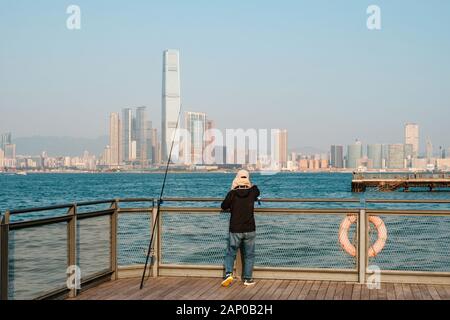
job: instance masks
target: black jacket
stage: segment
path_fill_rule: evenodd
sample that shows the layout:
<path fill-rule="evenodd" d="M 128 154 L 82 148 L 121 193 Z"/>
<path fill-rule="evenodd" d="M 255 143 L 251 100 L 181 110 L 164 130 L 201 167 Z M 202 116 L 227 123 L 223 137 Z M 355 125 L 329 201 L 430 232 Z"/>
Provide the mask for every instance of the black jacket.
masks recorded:
<path fill-rule="evenodd" d="M 238 233 L 251 232 L 255 231 L 254 208 L 254 204 L 260 194 L 260 192 L 257 186 L 245 189 L 234 189 L 229 192 L 221 205 L 222 210 L 226 211 L 230 210 L 231 212 L 230 226 L 229 230 L 233 233 Z"/>

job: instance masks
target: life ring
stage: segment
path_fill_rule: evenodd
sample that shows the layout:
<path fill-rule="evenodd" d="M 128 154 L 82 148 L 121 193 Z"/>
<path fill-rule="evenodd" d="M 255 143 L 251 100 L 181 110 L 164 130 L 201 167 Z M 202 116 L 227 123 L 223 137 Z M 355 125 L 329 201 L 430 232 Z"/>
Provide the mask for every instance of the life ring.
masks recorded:
<path fill-rule="evenodd" d="M 368 254 L 369 257 L 374 257 L 378 255 L 383 249 L 387 240 L 387 230 L 385 225 L 383 221 L 380 217 L 376 216 L 369 216 L 369 222 L 373 224 L 377 230 L 378 237 L 374 244 L 369 247 Z M 339 241 L 342 248 L 351 256 L 356 257 L 356 250 L 355 246 L 351 243 L 348 236 L 349 230 L 352 224 L 356 223 L 357 219 L 357 215 L 349 215 L 342 221 L 339 230 Z"/>

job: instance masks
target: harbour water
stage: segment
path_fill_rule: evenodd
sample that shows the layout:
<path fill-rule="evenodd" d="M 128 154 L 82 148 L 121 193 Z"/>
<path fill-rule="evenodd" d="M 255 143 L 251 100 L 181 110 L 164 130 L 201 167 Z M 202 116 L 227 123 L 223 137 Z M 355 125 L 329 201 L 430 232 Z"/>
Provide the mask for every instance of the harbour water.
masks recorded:
<path fill-rule="evenodd" d="M 342 251 L 337 240 L 339 225 L 345 215 L 275 215 L 265 214 L 256 216 L 257 230 L 257 252 L 256 265 L 268 267 L 321 268 L 355 269 L 355 260 Z M 0 175 L 0 210 L 36 207 L 93 200 L 121 198 L 158 198 L 163 174 L 122 174 L 30 174 L 26 176 Z M 383 252 L 369 262 L 386 270 L 427 271 L 450 271 L 450 217 L 410 216 L 387 216 L 382 216 L 388 230 L 388 240 Z M 10 296 L 16 298 L 27 298 L 45 289 L 64 284 L 66 276 L 66 226 L 57 224 L 40 228 L 14 231 L 10 236 Z M 228 224 L 228 214 L 163 214 L 162 227 L 162 264 L 221 264 L 226 243 Z M 262 190 L 262 198 L 330 198 L 425 199 L 450 199 L 449 192 L 432 192 L 422 191 L 384 193 L 372 192 L 357 194 L 351 192 L 351 174 L 335 173 L 280 173 L 272 176 L 253 174 L 253 181 Z M 109 220 L 105 217 L 78 221 L 78 264 L 85 276 L 109 267 L 109 236 L 107 232 Z M 234 174 L 220 173 L 173 173 L 168 176 L 165 197 L 224 197 L 230 187 Z M 150 234 L 148 214 L 124 214 L 119 216 L 119 265 L 141 264 L 144 260 Z M 328 203 L 281 203 L 271 204 L 262 202 L 262 207 L 331 208 L 355 208 L 364 204 Z M 371 207 L 397 209 L 448 210 L 448 204 L 378 204 Z M 218 203 L 170 203 L 171 206 L 218 206 Z M 20 215 L 20 219 L 27 219 L 39 216 Z M 36 271 L 45 276 L 35 278 Z M 137 203 L 136 207 L 149 204 Z M 350 238 L 355 237 L 352 229 Z"/>

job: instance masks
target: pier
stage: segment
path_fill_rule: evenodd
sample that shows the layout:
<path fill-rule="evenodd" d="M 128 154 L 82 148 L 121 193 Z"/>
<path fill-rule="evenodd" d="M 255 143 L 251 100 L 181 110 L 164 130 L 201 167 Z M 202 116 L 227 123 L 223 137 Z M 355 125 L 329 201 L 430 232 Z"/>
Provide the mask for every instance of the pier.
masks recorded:
<path fill-rule="evenodd" d="M 370 188 L 383 192 L 390 192 L 398 190 L 409 191 L 413 188 L 424 188 L 429 191 L 434 191 L 438 189 L 445 189 L 450 191 L 450 173 L 444 173 L 434 174 L 432 173 L 354 173 L 352 181 L 352 192 L 364 192 L 369 188 Z"/>
<path fill-rule="evenodd" d="M 166 198 L 158 217 L 156 199 L 113 199 L 7 211 L 0 218 L 0 296 L 2 300 L 29 299 L 150 299 L 154 300 L 173 299 L 271 300 L 280 299 L 346 299 L 450 299 L 450 209 L 450 200 L 389 200 L 367 199 L 363 208 L 358 198 L 338 199 L 265 199 L 255 212 L 259 238 L 254 273 L 256 286 L 245 288 L 240 280 L 242 261 L 239 254 L 235 268 L 236 282 L 229 288 L 221 288 L 220 283 L 224 274 L 223 261 L 228 221 L 218 207 L 222 198 Z M 374 215 L 384 219 L 388 234 L 386 246 L 376 257 L 369 257 L 368 251 L 372 244 L 369 218 Z M 339 245 L 338 232 L 341 221 L 350 215 L 357 219 L 350 232 L 356 249 L 356 256 L 349 256 Z M 143 290 L 138 290 L 151 230 L 155 229 L 154 255 Z M 373 277 L 372 264 L 379 268 L 380 289 L 368 289 Z M 437 209 L 415 210 L 400 207 L 416 204 L 438 205 Z M 71 286 L 74 266 L 81 270 L 80 287 Z M 224 233 L 212 232 L 214 226 Z M 275 244 L 271 246 L 264 245 L 264 241 Z"/>

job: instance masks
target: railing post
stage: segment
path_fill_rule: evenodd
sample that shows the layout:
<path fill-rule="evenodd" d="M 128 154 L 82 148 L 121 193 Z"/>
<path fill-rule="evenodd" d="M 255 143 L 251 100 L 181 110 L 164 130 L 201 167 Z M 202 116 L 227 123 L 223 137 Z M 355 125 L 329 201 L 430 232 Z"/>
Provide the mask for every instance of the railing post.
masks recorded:
<path fill-rule="evenodd" d="M 110 245 L 111 253 L 110 251 L 111 265 L 111 269 L 113 273 L 111 277 L 112 280 L 117 280 L 118 278 L 118 246 L 117 242 L 118 224 L 118 220 L 119 200 L 115 199 L 111 206 L 112 209 L 114 209 L 114 213 L 111 216 L 110 224 L 111 230 L 110 229 L 111 235 L 111 241 Z"/>
<path fill-rule="evenodd" d="M 365 208 L 361 208 L 359 212 L 358 221 L 358 241 L 359 239 L 358 248 L 358 279 L 360 284 L 366 284 L 367 261 L 368 262 L 367 258 L 367 254 L 368 246 L 367 247 L 368 239 L 368 223 L 367 214 Z"/>
<path fill-rule="evenodd" d="M 9 211 L 6 211 L 5 216 L 1 217 L 0 224 L 0 300 L 8 300 L 9 296 L 8 292 L 9 286 L 9 256 L 8 258 L 9 250 L 9 221 L 10 215 Z"/>
<path fill-rule="evenodd" d="M 77 209 L 77 205 L 75 204 L 69 209 L 68 214 L 71 218 L 68 223 L 67 227 L 68 239 L 68 267 L 76 266 L 76 247 L 77 243 L 76 234 L 77 221 L 76 219 Z M 76 297 L 77 293 L 77 286 L 78 280 L 76 279 L 74 284 L 72 288 L 70 288 L 69 297 Z"/>
<path fill-rule="evenodd" d="M 161 213 L 158 218 L 158 203 L 155 199 L 153 203 L 152 214 L 152 220 L 150 234 L 150 238 L 154 229 L 155 234 L 153 236 L 153 253 L 151 259 L 152 277 L 158 277 L 159 271 L 159 265 L 161 257 L 160 239 L 161 225 L 160 220 L 161 222 Z M 155 207 L 155 201 L 157 202 Z M 156 228 L 155 226 L 156 223 Z"/>

